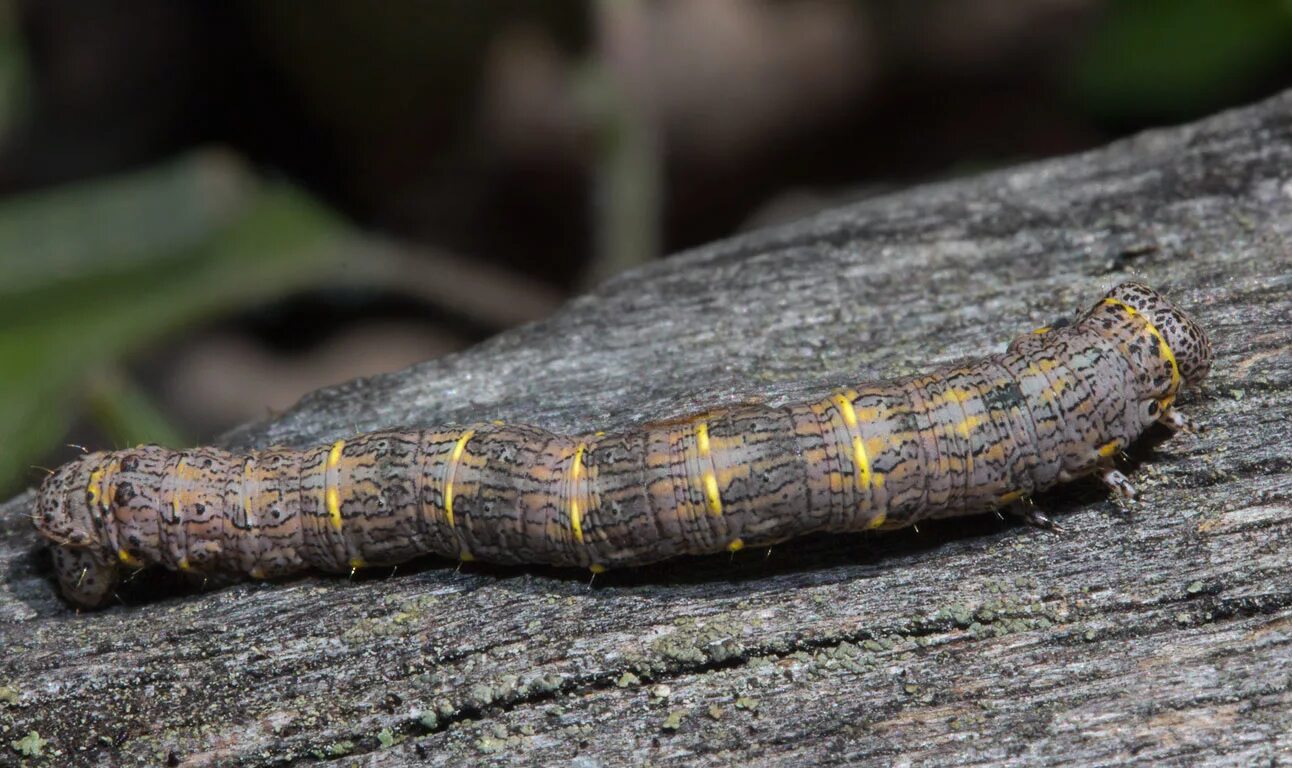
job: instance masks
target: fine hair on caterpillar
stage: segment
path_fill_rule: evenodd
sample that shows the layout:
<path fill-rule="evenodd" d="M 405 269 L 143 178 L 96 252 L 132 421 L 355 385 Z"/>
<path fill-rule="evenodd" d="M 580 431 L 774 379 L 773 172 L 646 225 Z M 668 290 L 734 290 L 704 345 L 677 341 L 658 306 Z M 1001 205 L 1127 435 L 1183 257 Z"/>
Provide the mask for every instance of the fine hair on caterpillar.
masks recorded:
<path fill-rule="evenodd" d="M 97 606 L 109 600 L 122 573 L 152 565 L 223 578 L 277 578 L 311 568 L 333 572 L 394 565 L 429 553 L 463 561 L 577 566 L 597 572 L 670 558 L 764 546 L 808 533 L 899 528 L 923 520 L 1006 508 L 1060 483 L 1095 473 L 1118 496 L 1132 497 L 1135 489 L 1113 463 L 1116 456 L 1155 422 L 1178 430 L 1188 423 L 1173 405 L 1181 385 L 1198 383 L 1211 368 L 1212 350 L 1202 329 L 1164 297 L 1138 282 L 1118 285 L 1076 321 L 1023 334 L 1002 352 L 898 380 L 859 384 L 817 400 L 776 406 L 741 404 L 616 433 L 565 435 L 526 425 L 497 423 L 376 431 L 301 450 L 274 447 L 239 455 L 208 446 L 178 452 L 155 446 L 87 454 L 55 471 L 41 486 L 33 523 L 50 544 L 63 595 L 77 606 Z"/>

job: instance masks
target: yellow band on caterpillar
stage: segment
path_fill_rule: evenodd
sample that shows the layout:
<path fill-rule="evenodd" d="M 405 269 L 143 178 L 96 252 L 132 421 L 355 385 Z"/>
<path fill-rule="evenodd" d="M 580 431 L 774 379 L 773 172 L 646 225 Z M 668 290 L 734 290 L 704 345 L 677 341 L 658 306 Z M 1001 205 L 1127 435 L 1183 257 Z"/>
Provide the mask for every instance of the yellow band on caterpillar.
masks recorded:
<path fill-rule="evenodd" d="M 445 474 L 444 501 L 445 515 L 447 523 L 451 527 L 455 525 L 453 506 L 453 479 L 457 466 L 465 452 L 466 445 L 475 434 L 474 430 L 467 430 L 460 436 L 453 449 Z"/>
<path fill-rule="evenodd" d="M 1155 339 L 1158 343 L 1162 354 L 1169 364 L 1171 371 L 1170 394 L 1162 398 L 1161 405 L 1164 409 L 1170 406 L 1174 400 L 1174 396 L 1181 383 L 1181 377 L 1177 360 L 1173 351 L 1157 327 L 1153 324 L 1149 318 L 1125 302 L 1112 298 L 1105 298 L 1101 303 L 1121 308 L 1131 317 L 1137 316 L 1145 323 L 1146 329 Z"/>
<path fill-rule="evenodd" d="M 584 536 L 579 498 L 579 490 L 578 485 L 582 470 L 582 458 L 586 448 L 586 444 L 580 443 L 576 450 L 571 463 L 570 472 L 570 502 L 569 506 L 570 524 L 575 539 L 579 544 L 584 544 Z"/>

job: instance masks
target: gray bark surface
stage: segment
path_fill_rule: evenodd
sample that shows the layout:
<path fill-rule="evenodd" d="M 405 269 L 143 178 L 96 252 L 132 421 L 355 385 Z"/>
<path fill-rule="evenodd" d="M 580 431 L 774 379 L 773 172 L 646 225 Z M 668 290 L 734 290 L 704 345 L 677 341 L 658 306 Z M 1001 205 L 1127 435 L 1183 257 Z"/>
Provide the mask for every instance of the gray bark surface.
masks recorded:
<path fill-rule="evenodd" d="M 657 764 L 780 766 L 819 763 L 930 765 L 1292 765 L 1292 201 L 1292 92 L 1188 126 L 1150 132 L 1097 151 L 907 191 L 685 253 L 615 280 L 538 324 L 520 328 L 462 354 L 313 394 L 279 418 L 229 434 L 225 446 L 309 445 L 376 428 L 501 419 L 566 431 L 619 428 L 750 398 L 785 402 L 998 349 L 1011 337 L 1091 304 L 1108 287 L 1131 276 L 1153 285 L 1190 311 L 1211 334 L 1219 357 L 1210 380 L 1178 402 L 1205 432 L 1139 442 L 1128 460 L 1142 499 L 1122 516 L 1092 479 L 1037 499 L 1069 532 L 1051 535 L 988 515 L 889 534 L 813 537 L 764 551 L 680 560 L 589 580 L 585 572 L 432 562 L 352 579 L 322 576 L 184 592 L 150 571 L 123 590 L 124 605 L 78 616 L 58 599 L 47 555 L 27 521 L 31 493 L 0 508 L 0 764 L 151 765 Z M 21 757 L 17 743 L 33 731 L 45 742 L 37 757 Z"/>

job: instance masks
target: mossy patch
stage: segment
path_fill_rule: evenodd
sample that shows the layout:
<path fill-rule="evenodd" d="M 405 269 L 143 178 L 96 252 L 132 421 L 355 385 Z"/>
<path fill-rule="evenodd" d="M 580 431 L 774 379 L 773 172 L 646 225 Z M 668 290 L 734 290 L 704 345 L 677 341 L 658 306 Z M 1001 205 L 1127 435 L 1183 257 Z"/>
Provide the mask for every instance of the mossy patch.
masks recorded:
<path fill-rule="evenodd" d="M 311 751 L 311 755 L 319 759 L 339 757 L 342 757 L 351 753 L 355 750 L 356 746 L 354 742 L 350 740 L 343 740 L 330 743 Z"/>
<path fill-rule="evenodd" d="M 666 731 L 677 731 L 685 720 L 690 714 L 689 709 L 675 709 L 669 713 L 661 725 L 661 728 Z"/>
<path fill-rule="evenodd" d="M 41 755 L 48 742 L 39 735 L 37 731 L 33 730 L 27 733 L 23 738 L 16 740 L 10 742 L 12 748 L 20 754 L 29 757 L 37 757 Z"/>
<path fill-rule="evenodd" d="M 685 664 L 700 664 L 725 661 L 739 657 L 745 649 L 738 640 L 746 623 L 720 619 L 703 622 L 678 622 L 679 630 L 654 641 L 651 645 L 651 650 L 668 660 Z"/>

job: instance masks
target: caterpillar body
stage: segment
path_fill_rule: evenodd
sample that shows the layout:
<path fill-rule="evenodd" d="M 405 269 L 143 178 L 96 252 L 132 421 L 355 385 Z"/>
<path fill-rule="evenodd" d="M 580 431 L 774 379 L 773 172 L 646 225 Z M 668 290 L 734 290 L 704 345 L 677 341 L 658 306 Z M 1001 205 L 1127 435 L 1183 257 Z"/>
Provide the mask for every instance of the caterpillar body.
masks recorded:
<path fill-rule="evenodd" d="M 1178 428 L 1186 421 L 1172 406 L 1182 382 L 1198 382 L 1211 367 L 1211 346 L 1198 325 L 1146 285 L 1129 283 L 1116 287 L 1074 324 L 1038 330 L 1015 339 L 1004 352 L 911 378 L 856 386 L 817 401 L 778 406 L 742 405 L 613 434 L 563 435 L 526 425 L 487 423 L 472 426 L 378 431 L 305 450 L 275 448 L 238 455 L 211 447 L 174 451 L 155 446 L 88 454 L 58 469 L 41 487 L 34 518 L 37 529 L 50 542 L 63 595 L 74 604 L 93 607 L 110 599 L 121 571 L 153 565 L 211 575 L 272 578 L 311 568 L 335 572 L 398 563 L 427 554 L 504 563 L 542 563 L 602 570 L 674 557 L 765 545 L 815 531 L 850 531 L 907 526 L 926 518 L 968 514 L 1005 506 L 1062 482 L 1095 472 L 1122 496 L 1135 493 L 1112 459 L 1156 421 Z"/>

